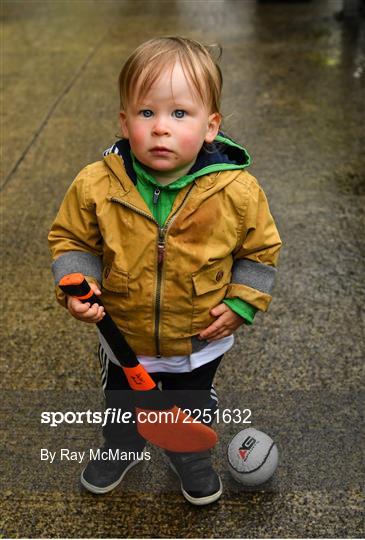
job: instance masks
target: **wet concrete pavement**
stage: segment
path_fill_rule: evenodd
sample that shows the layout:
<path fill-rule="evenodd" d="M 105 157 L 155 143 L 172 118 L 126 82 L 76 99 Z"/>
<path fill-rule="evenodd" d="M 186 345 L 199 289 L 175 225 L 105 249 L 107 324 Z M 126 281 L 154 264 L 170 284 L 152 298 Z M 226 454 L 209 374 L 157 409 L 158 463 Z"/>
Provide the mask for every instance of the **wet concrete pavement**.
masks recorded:
<path fill-rule="evenodd" d="M 363 537 L 363 517 L 364 303 L 364 24 L 345 24 L 333 18 L 342 2 L 166 1 L 84 1 L 2 2 L 4 56 L 2 184 L 2 363 L 2 494 L 0 532 L 5 537 Z M 118 106 L 117 75 L 125 57 L 136 45 L 154 35 L 181 34 L 223 46 L 225 130 L 246 146 L 255 161 L 251 169 L 265 189 L 284 242 L 275 297 L 269 312 L 238 333 L 234 348 L 226 355 L 216 382 L 222 407 L 251 408 L 253 426 L 269 433 L 278 443 L 281 463 L 272 482 L 255 491 L 245 491 L 229 477 L 225 457 L 226 443 L 244 426 L 220 423 L 217 428 L 220 438 L 214 460 L 226 486 L 221 501 L 207 508 L 194 508 L 184 501 L 161 453 L 150 447 L 152 457 L 127 477 L 119 489 L 101 498 L 81 490 L 77 481 L 82 465 L 71 461 L 48 464 L 40 460 L 40 448 L 82 450 L 99 444 L 98 426 L 64 425 L 54 429 L 40 423 L 41 411 L 102 410 L 93 328 L 76 324 L 54 301 L 46 235 L 68 184 L 86 163 L 97 160 L 118 132 Z"/>

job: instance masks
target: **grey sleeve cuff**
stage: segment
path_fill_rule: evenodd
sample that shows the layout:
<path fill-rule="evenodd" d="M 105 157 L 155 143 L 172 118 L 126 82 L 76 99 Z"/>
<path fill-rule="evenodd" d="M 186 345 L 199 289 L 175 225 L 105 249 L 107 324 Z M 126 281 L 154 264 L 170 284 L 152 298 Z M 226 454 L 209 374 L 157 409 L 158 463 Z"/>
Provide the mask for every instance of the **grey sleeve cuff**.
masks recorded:
<path fill-rule="evenodd" d="M 73 273 L 82 273 L 85 275 L 94 277 L 100 284 L 101 281 L 103 268 L 101 258 L 90 253 L 79 251 L 69 251 L 55 260 L 52 265 L 52 270 L 56 286 L 64 276 Z"/>
<path fill-rule="evenodd" d="M 277 271 L 274 267 L 246 259 L 239 259 L 234 262 L 232 273 L 232 283 L 241 284 L 270 295 L 274 287 L 276 274 Z"/>

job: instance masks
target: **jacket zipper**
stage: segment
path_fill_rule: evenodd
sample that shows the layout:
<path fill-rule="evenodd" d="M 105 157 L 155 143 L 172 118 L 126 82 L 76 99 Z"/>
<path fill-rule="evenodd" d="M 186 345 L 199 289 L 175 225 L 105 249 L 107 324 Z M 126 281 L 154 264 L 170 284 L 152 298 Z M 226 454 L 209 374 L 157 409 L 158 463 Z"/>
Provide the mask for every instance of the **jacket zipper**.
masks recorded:
<path fill-rule="evenodd" d="M 192 183 L 183 200 L 172 216 L 168 220 L 163 227 L 159 227 L 158 252 L 158 261 L 157 284 L 155 311 L 155 332 L 156 354 L 157 359 L 161 357 L 160 344 L 160 328 L 159 328 L 161 304 L 161 287 L 162 281 L 163 263 L 165 251 L 165 243 L 168 230 L 178 214 L 183 207 L 195 183 Z M 157 203 L 160 191 L 157 187 L 154 194 L 154 202 L 155 200 L 155 193 L 157 198 L 156 203 Z"/>
<path fill-rule="evenodd" d="M 165 243 L 168 230 L 179 212 L 183 207 L 191 191 L 194 186 L 194 182 L 193 182 L 180 205 L 165 224 L 164 227 L 160 227 L 157 221 L 150 215 L 130 204 L 113 197 L 112 196 L 111 200 L 125 206 L 146 217 L 151 221 L 157 224 L 159 233 L 158 237 L 157 252 L 158 257 L 157 268 L 157 282 L 155 302 L 155 326 L 154 333 L 155 337 L 156 355 L 157 358 L 161 358 L 160 343 L 160 330 L 161 298 L 161 289 L 162 281 L 163 265 L 165 250 Z M 154 192 L 153 199 L 154 204 L 157 204 L 161 190 L 157 187 Z"/>
<path fill-rule="evenodd" d="M 160 317 L 161 291 L 163 264 L 165 244 L 163 228 L 158 225 L 158 232 L 159 230 L 157 249 L 158 254 L 157 271 L 157 283 L 156 287 L 155 310 L 155 326 L 154 330 L 156 353 L 156 358 L 161 358 L 160 343 L 159 333 Z M 153 204 L 158 205 L 159 197 L 161 193 L 161 189 L 155 188 L 153 195 Z M 159 206 L 157 206 L 157 214 L 159 218 Z M 160 219 L 157 219 L 158 224 Z"/>

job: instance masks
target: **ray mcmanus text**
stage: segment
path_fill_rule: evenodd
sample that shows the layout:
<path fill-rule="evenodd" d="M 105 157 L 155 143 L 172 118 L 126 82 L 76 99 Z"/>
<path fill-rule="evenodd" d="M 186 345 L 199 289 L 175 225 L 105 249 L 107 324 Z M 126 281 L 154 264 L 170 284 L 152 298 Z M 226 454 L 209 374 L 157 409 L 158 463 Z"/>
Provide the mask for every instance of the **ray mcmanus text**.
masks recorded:
<path fill-rule="evenodd" d="M 107 461 L 139 460 L 150 460 L 151 456 L 150 452 L 142 450 L 143 451 L 123 451 L 118 448 L 109 448 L 106 450 L 90 448 L 88 451 L 77 451 L 66 448 L 62 448 L 57 451 L 53 451 L 46 448 L 42 448 L 40 454 L 41 461 L 46 461 L 52 464 L 56 460 L 63 462 L 71 461 L 81 463 L 87 458 L 89 460 Z"/>

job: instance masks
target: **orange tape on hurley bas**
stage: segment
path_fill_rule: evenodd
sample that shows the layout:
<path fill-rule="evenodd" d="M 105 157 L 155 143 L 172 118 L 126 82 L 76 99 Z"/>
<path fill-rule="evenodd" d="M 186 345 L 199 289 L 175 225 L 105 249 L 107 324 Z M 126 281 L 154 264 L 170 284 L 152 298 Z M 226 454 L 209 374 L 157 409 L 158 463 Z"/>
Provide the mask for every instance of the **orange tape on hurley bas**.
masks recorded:
<path fill-rule="evenodd" d="M 155 388 L 156 384 L 142 365 L 139 365 L 135 367 L 122 367 L 123 370 L 128 380 L 130 387 L 134 390 L 139 390 L 143 391 L 150 390 Z"/>
<path fill-rule="evenodd" d="M 201 452 L 206 451 L 212 448 L 216 445 L 218 439 L 217 435 L 213 429 L 197 421 L 187 415 L 177 406 L 173 406 L 170 410 L 151 410 L 136 407 L 137 419 L 137 428 L 140 435 L 153 444 L 159 447 L 172 452 Z"/>

